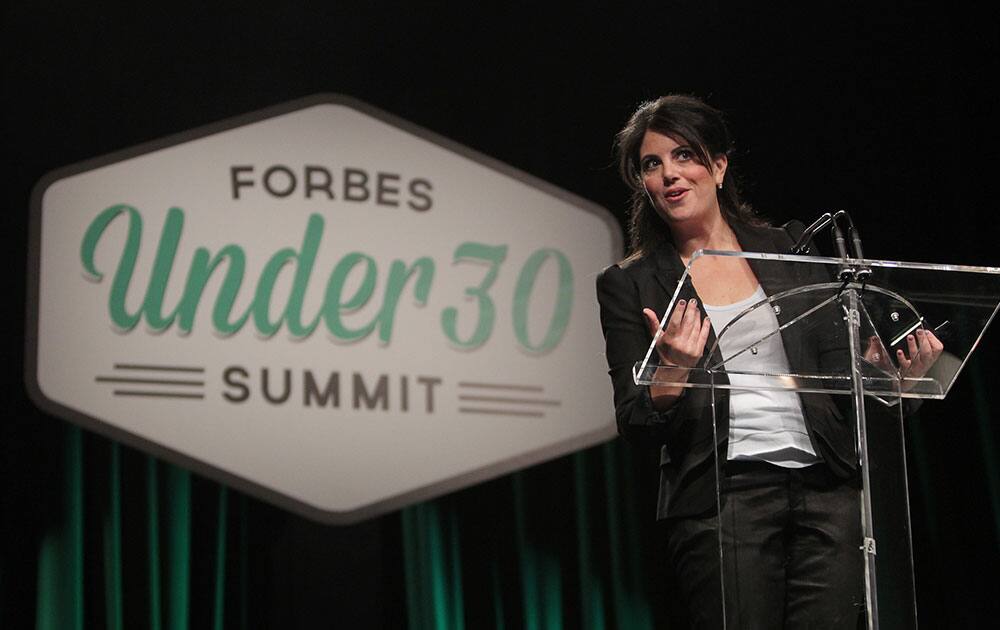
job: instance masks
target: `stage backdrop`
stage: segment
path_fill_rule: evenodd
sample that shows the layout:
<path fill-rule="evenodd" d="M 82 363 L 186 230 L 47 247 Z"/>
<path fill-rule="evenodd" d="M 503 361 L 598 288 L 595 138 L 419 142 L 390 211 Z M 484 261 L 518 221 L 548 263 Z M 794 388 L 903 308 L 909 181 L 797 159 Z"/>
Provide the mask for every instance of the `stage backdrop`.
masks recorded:
<path fill-rule="evenodd" d="M 28 382 L 35 401 L 45 410 L 318 520 L 352 522 L 604 441 L 615 433 L 593 287 L 595 273 L 622 255 L 619 226 L 605 209 L 350 98 L 320 94 L 56 171 L 40 181 L 33 197 Z"/>

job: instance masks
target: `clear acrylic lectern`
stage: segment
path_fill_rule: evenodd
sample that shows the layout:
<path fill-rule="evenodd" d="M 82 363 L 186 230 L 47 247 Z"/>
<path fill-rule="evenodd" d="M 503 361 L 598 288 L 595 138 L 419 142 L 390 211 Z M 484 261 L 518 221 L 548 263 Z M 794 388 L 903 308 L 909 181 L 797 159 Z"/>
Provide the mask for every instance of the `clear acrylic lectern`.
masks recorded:
<path fill-rule="evenodd" d="M 861 524 L 856 547 L 863 565 L 855 605 L 869 628 L 916 628 L 916 611 L 904 439 L 904 418 L 918 407 L 921 399 L 944 399 L 1000 306 L 1000 268 L 960 266 L 706 250 L 695 253 L 681 278 L 660 323 L 661 332 L 670 321 L 679 301 L 698 297 L 691 278 L 705 278 L 734 257 L 744 259 L 758 279 L 765 297 L 738 302 L 729 322 L 709 336 L 709 351 L 698 366 L 685 368 L 662 364 L 653 341 L 644 359 L 634 366 L 636 384 L 683 387 L 713 420 L 717 508 L 722 515 L 728 454 L 721 445 L 729 442 L 728 428 L 719 424 L 736 392 L 778 392 L 777 397 L 801 405 L 807 422 L 821 416 L 827 426 L 808 428 L 813 438 L 823 430 L 821 439 L 836 440 L 831 434 L 848 432 L 851 463 L 857 470 L 857 501 Z M 734 581 L 730 567 L 741 560 L 739 542 L 727 534 L 743 515 L 728 510 L 726 528 L 717 522 L 720 564 L 719 587 L 727 628 L 757 628 L 753 619 L 742 619 L 744 587 Z M 925 374 L 904 369 L 910 354 L 909 339 L 918 329 L 933 330 L 945 349 Z M 777 334 L 785 351 L 786 366 L 776 370 L 774 357 L 760 348 L 774 349 Z M 833 620 L 815 620 L 815 627 L 827 627 Z"/>

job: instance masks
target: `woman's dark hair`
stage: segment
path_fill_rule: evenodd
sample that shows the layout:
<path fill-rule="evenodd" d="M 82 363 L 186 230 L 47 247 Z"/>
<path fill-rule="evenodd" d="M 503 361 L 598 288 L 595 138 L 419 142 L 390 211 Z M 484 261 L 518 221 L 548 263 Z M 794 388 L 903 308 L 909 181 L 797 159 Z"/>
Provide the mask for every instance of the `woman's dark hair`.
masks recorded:
<path fill-rule="evenodd" d="M 669 237 L 669 228 L 651 203 L 642 182 L 639 151 L 646 131 L 651 130 L 684 142 L 694 150 L 698 162 L 710 168 L 714 158 L 724 155 L 730 158 L 734 148 L 732 140 L 721 113 L 696 97 L 685 95 L 668 95 L 641 104 L 615 138 L 620 175 L 632 192 L 629 221 L 630 259 L 639 258 L 649 253 Z M 765 223 L 753 213 L 752 209 L 740 199 L 735 177 L 727 174 L 718 196 L 721 211 L 727 222 L 760 225 Z M 726 173 L 732 173 L 731 166 Z"/>

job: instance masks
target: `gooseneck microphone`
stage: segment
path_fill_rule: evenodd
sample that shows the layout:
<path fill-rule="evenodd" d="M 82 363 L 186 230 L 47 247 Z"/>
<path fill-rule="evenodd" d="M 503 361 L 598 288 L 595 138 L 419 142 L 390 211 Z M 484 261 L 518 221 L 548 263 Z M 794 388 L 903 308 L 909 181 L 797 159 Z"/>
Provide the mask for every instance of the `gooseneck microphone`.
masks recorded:
<path fill-rule="evenodd" d="M 839 281 L 848 282 L 854 280 L 864 283 L 871 274 L 871 270 L 865 266 L 857 267 L 849 265 L 847 261 L 864 258 L 860 234 L 848 212 L 844 210 L 840 210 L 835 213 L 825 213 L 808 226 L 790 250 L 791 254 L 810 254 L 810 241 L 814 235 L 827 227 L 831 227 L 834 248 L 837 256 L 845 262 L 838 273 Z M 847 236 L 841 226 L 841 221 L 847 221 Z M 850 244 L 850 254 L 847 248 Z"/>
<path fill-rule="evenodd" d="M 838 279 L 842 282 L 846 283 L 854 279 L 855 275 L 855 269 L 846 263 L 850 257 L 847 251 L 846 240 L 843 231 L 840 226 L 840 221 L 842 217 L 847 217 L 848 222 L 850 219 L 845 210 L 840 210 L 833 215 L 832 224 L 833 240 L 837 255 L 846 264 L 842 265 L 838 273 Z"/>
<path fill-rule="evenodd" d="M 833 216 L 835 244 L 840 257 L 846 259 L 860 260 L 864 258 L 860 234 L 849 214 L 844 210 L 840 210 Z M 862 265 L 857 265 L 851 270 L 851 279 L 863 284 L 867 281 L 871 274 L 871 269 Z M 837 223 L 840 218 L 846 219 L 847 223 L 852 255 L 847 255 L 844 241 L 844 236 Z M 846 279 L 842 276 L 842 280 Z"/>
<path fill-rule="evenodd" d="M 849 231 L 854 257 L 859 260 L 864 259 L 860 234 L 849 214 L 845 213 L 849 222 Z M 863 284 L 868 280 L 872 272 L 871 268 L 863 265 L 859 265 L 856 272 L 855 277 L 857 281 Z"/>
<path fill-rule="evenodd" d="M 810 253 L 809 243 L 814 234 L 815 234 L 830 224 L 833 216 L 829 213 L 825 213 L 806 228 L 801 236 L 791 249 L 791 254 L 806 254 Z"/>

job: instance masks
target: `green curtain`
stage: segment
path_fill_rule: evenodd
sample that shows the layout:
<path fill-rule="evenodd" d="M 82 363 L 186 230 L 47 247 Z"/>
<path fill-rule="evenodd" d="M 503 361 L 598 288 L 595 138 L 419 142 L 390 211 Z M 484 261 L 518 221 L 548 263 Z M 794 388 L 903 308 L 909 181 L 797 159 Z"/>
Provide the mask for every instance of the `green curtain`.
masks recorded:
<path fill-rule="evenodd" d="M 227 570 L 228 496 L 225 486 L 215 486 L 219 501 L 215 513 L 202 515 L 200 524 L 203 532 L 215 539 L 213 612 L 210 619 L 194 620 L 190 613 L 193 508 L 191 493 L 192 473 L 145 456 L 145 468 L 142 472 L 144 529 L 127 532 L 131 536 L 145 538 L 140 552 L 129 558 L 123 551 L 123 493 L 122 446 L 90 435 L 95 448 L 85 448 L 85 433 L 79 427 L 64 426 L 61 512 L 42 535 L 38 552 L 35 626 L 40 630 L 80 630 L 98 625 L 115 630 L 125 628 L 125 608 L 148 610 L 146 628 L 179 630 L 191 627 L 234 627 L 233 621 L 224 623 Z M 132 591 L 133 600 L 125 601 L 124 574 L 129 566 L 135 568 L 144 563 L 145 588 L 140 592 Z M 94 473 L 94 464 L 107 467 L 106 474 Z M 102 593 L 100 600 L 85 594 Z M 100 523 L 99 527 L 86 528 L 87 523 Z"/>
<path fill-rule="evenodd" d="M 454 495 L 403 510 L 408 620 L 411 628 L 454 630 L 470 627 L 520 628 L 538 630 L 627 628 L 641 630 L 654 627 L 646 575 L 651 563 L 649 544 L 642 537 L 641 521 L 652 522 L 653 505 L 636 491 L 635 469 L 642 466 L 618 440 Z M 485 565 L 478 576 L 465 574 L 478 565 Z"/>
<path fill-rule="evenodd" d="M 400 617 L 411 629 L 524 628 L 529 630 L 647 628 L 669 625 L 660 609 L 671 596 L 654 579 L 659 572 L 654 514 L 655 464 L 617 440 L 387 515 L 380 545 L 389 554 L 387 576 L 399 566 L 399 590 L 389 589 L 385 606 L 403 609 Z M 78 630 L 86 627 L 123 628 L 138 618 L 146 628 L 247 628 L 264 605 L 253 571 L 267 571 L 270 540 L 250 542 L 248 507 L 253 499 L 64 423 L 59 443 L 61 468 L 58 506 L 36 538 L 35 626 L 41 630 Z M 984 370 L 971 364 L 965 426 L 963 465 L 951 477 L 941 461 L 941 436 L 956 429 L 928 406 L 908 425 L 915 526 L 926 538 L 918 543 L 918 577 L 927 575 L 917 593 L 926 625 L 937 611 L 966 623 L 977 623 L 975 606 L 964 605 L 964 592 L 984 589 L 971 567 L 995 557 L 1000 549 L 1000 464 Z M 968 530 L 970 514 L 978 515 L 982 528 L 977 540 L 955 539 L 955 532 Z M 955 485 L 969 486 L 972 495 L 955 514 Z M 340 536 L 341 528 L 320 529 L 319 542 Z M 278 520 L 299 518 L 269 507 Z M 1 566 L 0 575 L 7 581 L 15 567 Z"/>
<path fill-rule="evenodd" d="M 404 588 L 399 601 L 410 628 L 457 629 L 485 627 L 548 630 L 563 628 L 652 628 L 650 609 L 642 583 L 643 565 L 637 524 L 652 511 L 631 492 L 635 463 L 616 441 L 548 464 L 402 510 L 399 514 Z M 255 562 L 247 543 L 245 500 L 240 494 L 239 519 L 230 519 L 231 490 L 201 479 L 201 494 L 214 493 L 214 502 L 195 500 L 192 473 L 64 424 L 61 513 L 49 523 L 38 548 L 36 628 L 62 630 L 98 626 L 117 630 L 126 627 L 126 619 L 142 619 L 150 629 L 247 627 L 247 610 L 254 602 L 245 573 Z M 194 575 L 193 561 L 207 552 L 212 584 Z M 198 584 L 212 592 L 196 594 L 211 605 L 195 606 L 192 590 Z"/>

